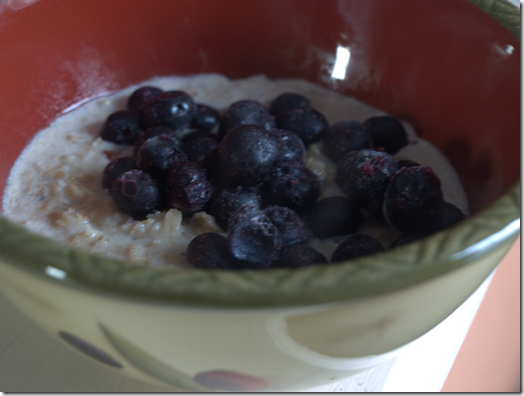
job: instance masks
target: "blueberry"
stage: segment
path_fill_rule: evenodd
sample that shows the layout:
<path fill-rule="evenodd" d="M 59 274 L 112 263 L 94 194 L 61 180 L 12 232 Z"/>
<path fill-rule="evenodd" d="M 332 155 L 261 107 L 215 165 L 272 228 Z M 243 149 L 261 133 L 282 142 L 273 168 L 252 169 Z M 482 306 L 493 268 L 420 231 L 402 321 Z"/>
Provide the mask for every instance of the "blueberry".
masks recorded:
<path fill-rule="evenodd" d="M 196 104 L 195 111 L 194 115 L 190 122 L 190 126 L 195 129 L 204 130 L 211 130 L 219 125 L 220 119 L 220 115 L 218 111 L 212 107 L 207 105 L 201 104 Z"/>
<path fill-rule="evenodd" d="M 324 137 L 324 152 L 330 159 L 336 163 L 348 152 L 361 149 L 367 149 L 372 147 L 372 140 L 370 135 L 361 123 L 351 120 L 345 120 L 332 125 L 327 131 Z"/>
<path fill-rule="evenodd" d="M 297 134 L 301 138 L 307 148 L 312 143 L 319 141 L 323 137 L 329 126 L 325 117 L 318 111 L 310 107 L 306 107 L 306 108 L 291 110 L 280 113 L 276 116 L 275 120 L 277 128 L 291 131 Z"/>
<path fill-rule="evenodd" d="M 402 234 L 395 240 L 391 243 L 390 248 L 390 249 L 413 242 L 419 240 L 423 238 L 424 237 L 420 235 L 410 234 Z"/>
<path fill-rule="evenodd" d="M 222 189 L 213 199 L 209 207 L 209 213 L 214 216 L 217 222 L 225 232 L 228 230 L 228 222 L 232 214 L 242 206 L 251 203 L 261 206 L 261 198 L 260 194 L 256 188 L 246 188 L 239 186 L 233 189 Z"/>
<path fill-rule="evenodd" d="M 218 147 L 209 152 L 200 163 L 201 167 L 205 169 L 208 180 L 210 180 L 214 187 L 219 190 L 229 187 L 234 186 L 231 181 L 220 169 L 220 164 L 218 151 Z"/>
<path fill-rule="evenodd" d="M 295 161 L 303 163 L 305 159 L 306 153 L 306 149 L 304 144 L 300 138 L 293 132 L 280 129 L 274 129 L 269 132 L 276 138 L 276 139 L 280 147 L 281 156 L 280 161 L 284 162 L 291 161 Z"/>
<path fill-rule="evenodd" d="M 416 166 L 420 166 L 420 164 L 412 160 L 406 159 L 404 160 L 399 160 L 398 163 L 399 169 L 402 168 L 407 168 Z"/>
<path fill-rule="evenodd" d="M 150 86 L 145 86 L 140 88 L 139 88 L 132 93 L 129 98 L 127 103 L 127 107 L 130 111 L 135 112 L 139 112 L 144 107 L 147 102 L 165 91 L 161 89 L 156 87 Z"/>
<path fill-rule="evenodd" d="M 362 217 L 358 208 L 351 200 L 346 197 L 338 196 L 332 196 L 318 201 L 312 209 L 306 214 L 306 221 L 311 229 L 314 236 L 320 239 L 325 239 L 340 235 L 347 235 L 355 233 L 362 223 Z"/>
<path fill-rule="evenodd" d="M 344 239 L 336 248 L 332 256 L 331 261 L 332 263 L 350 260 L 355 258 L 383 252 L 385 250 L 379 240 L 367 234 L 353 234 Z"/>
<path fill-rule="evenodd" d="M 352 200 L 360 207 L 371 210 L 376 210 L 381 208 L 387 186 L 389 181 L 398 169 L 398 164 L 388 152 L 372 149 L 361 149 L 361 150 L 349 152 L 340 160 L 337 166 L 336 182 L 340 187 L 348 196 Z"/>
<path fill-rule="evenodd" d="M 134 155 L 136 156 L 140 148 L 145 141 L 152 137 L 164 135 L 170 137 L 182 150 L 182 144 L 178 137 L 177 137 L 175 132 L 167 127 L 160 126 L 156 127 L 149 128 L 140 134 L 134 143 Z"/>
<path fill-rule="evenodd" d="M 302 214 L 314 206 L 320 195 L 320 184 L 318 178 L 313 172 L 303 165 L 297 162 L 286 162 L 281 164 L 266 182 L 262 184 L 260 191 L 265 205 L 275 205 L 288 207 L 296 211 L 297 213 Z"/>
<path fill-rule="evenodd" d="M 125 213 L 130 215 L 136 219 L 141 220 L 145 219 L 146 215 L 162 208 L 164 202 L 162 193 L 156 181 L 149 175 L 141 170 L 135 169 L 126 172 L 122 174 L 115 180 L 111 189 L 111 195 L 120 210 Z"/>
<path fill-rule="evenodd" d="M 434 214 L 431 220 L 431 233 L 440 231 L 444 229 L 452 226 L 460 222 L 466 218 L 465 214 L 453 204 L 446 202 L 441 202 L 438 206 L 436 210 L 433 211 Z"/>
<path fill-rule="evenodd" d="M 144 123 L 147 127 L 164 126 L 176 131 L 188 125 L 192 119 L 195 112 L 195 104 L 191 96 L 182 91 L 167 91 L 156 96 L 152 99 L 148 101 L 144 107 L 143 114 Z"/>
<path fill-rule="evenodd" d="M 384 217 L 391 226 L 400 232 L 423 235 L 427 235 L 434 232 L 434 228 L 432 219 L 437 216 L 443 198 L 440 181 L 429 166 L 416 166 L 415 167 L 403 168 L 396 173 L 391 179 L 388 184 L 384 199 L 383 209 Z"/>
<path fill-rule="evenodd" d="M 187 156 L 180 146 L 168 136 L 161 135 L 150 138 L 144 142 L 138 151 L 137 156 L 137 164 L 138 168 L 150 174 L 154 177 L 160 179 L 164 179 L 168 177 L 174 167 L 181 163 L 188 162 Z"/>
<path fill-rule="evenodd" d="M 262 267 L 268 267 L 273 260 L 277 257 L 283 241 L 277 228 L 256 204 L 248 204 L 239 208 L 231 217 L 229 221 L 228 238 L 228 247 L 230 252 L 236 259 L 246 261 L 257 264 Z"/>
<path fill-rule="evenodd" d="M 217 148 L 219 156 L 220 166 L 221 171 L 231 180 L 241 185 L 255 185 L 266 180 L 273 171 L 277 162 L 280 158 L 280 152 L 279 145 L 274 136 L 270 134 L 262 127 L 253 125 L 244 125 L 232 129 L 222 140 Z"/>
<path fill-rule="evenodd" d="M 190 161 L 197 163 L 201 163 L 204 158 L 214 149 L 218 147 L 218 139 L 217 135 L 205 130 L 198 130 L 200 131 L 195 131 L 188 134 L 182 139 L 183 147 Z"/>
<path fill-rule="evenodd" d="M 270 105 L 269 111 L 272 115 L 276 115 L 282 112 L 301 108 L 310 107 L 310 103 L 308 99 L 302 95 L 294 93 L 283 93 L 276 98 Z"/>
<path fill-rule="evenodd" d="M 322 254 L 307 244 L 297 244 L 285 247 L 281 249 L 280 257 L 271 264 L 271 268 L 281 268 L 286 267 L 297 268 L 320 264 L 328 264 L 327 258 Z"/>
<path fill-rule="evenodd" d="M 205 171 L 200 168 L 195 163 L 187 162 L 176 165 L 173 169 L 167 181 L 167 192 L 169 203 L 172 207 L 178 209 L 186 215 L 190 215 L 199 211 L 203 210 L 206 204 L 211 197 L 212 191 L 211 183 L 206 179 Z"/>
<path fill-rule="evenodd" d="M 389 116 L 379 116 L 375 117 L 372 117 L 366 120 L 363 124 L 370 134 L 373 140 L 373 147 L 382 147 L 387 152 L 393 154 L 397 153 L 400 149 L 408 144 L 407 134 L 401 122 L 396 118 Z"/>
<path fill-rule="evenodd" d="M 221 119 L 219 127 L 219 135 L 221 139 L 233 128 L 243 125 L 256 125 L 270 131 L 275 126 L 273 116 L 269 113 L 265 107 L 258 102 L 253 100 L 242 100 L 232 104 L 227 110 Z"/>
<path fill-rule="evenodd" d="M 130 145 L 137 139 L 141 132 L 139 127 L 137 115 L 127 110 L 122 110 L 110 114 L 102 126 L 100 133 L 100 137 L 104 140 L 110 141 L 117 144 L 125 144 Z"/>
<path fill-rule="evenodd" d="M 103 172 L 102 183 L 102 188 L 111 190 L 112 185 L 115 179 L 122 174 L 130 170 L 137 169 L 136 162 L 135 158 L 129 157 L 123 157 L 112 160 L 106 167 Z"/>
<path fill-rule="evenodd" d="M 303 243 L 308 243 L 312 237 L 312 232 L 308 226 L 297 213 L 289 208 L 275 205 L 276 206 L 270 206 L 264 209 L 263 213 L 267 215 L 271 222 L 276 226 L 280 233 L 282 238 L 282 246 L 286 246 Z"/>
<path fill-rule="evenodd" d="M 187 259 L 189 263 L 198 268 L 203 269 L 232 269 L 233 267 L 232 263 L 234 259 L 230 256 L 227 246 L 227 238 L 217 233 L 205 233 L 198 235 L 189 243 L 187 251 Z"/>

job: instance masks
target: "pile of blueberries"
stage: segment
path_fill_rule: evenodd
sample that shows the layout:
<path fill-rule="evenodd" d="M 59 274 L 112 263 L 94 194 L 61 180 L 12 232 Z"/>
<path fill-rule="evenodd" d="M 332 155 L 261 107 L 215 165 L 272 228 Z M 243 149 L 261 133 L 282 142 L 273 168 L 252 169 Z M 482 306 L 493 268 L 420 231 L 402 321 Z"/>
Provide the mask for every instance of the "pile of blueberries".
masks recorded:
<path fill-rule="evenodd" d="M 107 188 L 120 210 L 141 221 L 150 213 L 176 207 L 186 218 L 202 210 L 212 215 L 227 234 L 205 233 L 196 236 L 187 247 L 188 262 L 198 268 L 239 269 L 256 269 L 273 267 L 297 267 L 338 262 L 384 251 L 382 244 L 370 235 L 356 233 L 363 221 L 363 212 L 376 217 L 402 234 L 390 248 L 416 240 L 455 224 L 466 217 L 459 209 L 443 200 L 440 181 L 430 168 L 409 160 L 397 161 L 391 156 L 408 143 L 405 130 L 397 119 L 389 116 L 373 117 L 362 123 L 351 120 L 342 121 L 330 126 L 324 116 L 312 107 L 308 99 L 296 93 L 285 93 L 275 98 L 268 109 L 255 100 L 243 100 L 233 103 L 222 115 L 210 106 L 195 103 L 191 96 L 182 91 L 165 91 L 147 85 L 134 91 L 128 100 L 128 109 L 110 114 L 101 129 L 101 138 L 119 144 L 134 145 L 134 156 L 114 159 L 103 171 L 103 187 Z M 307 147 L 323 139 L 323 152 L 337 164 L 336 182 L 346 195 L 320 199 L 320 184 L 316 175 L 303 164 Z M 323 239 L 346 235 L 329 260 L 308 244 L 313 237 Z"/>

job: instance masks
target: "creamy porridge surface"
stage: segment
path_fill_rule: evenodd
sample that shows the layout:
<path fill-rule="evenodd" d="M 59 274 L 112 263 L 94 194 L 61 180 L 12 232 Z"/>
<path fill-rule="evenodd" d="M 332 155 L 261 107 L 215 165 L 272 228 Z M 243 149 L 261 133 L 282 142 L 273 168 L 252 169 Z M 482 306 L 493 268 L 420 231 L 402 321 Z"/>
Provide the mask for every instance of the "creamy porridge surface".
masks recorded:
<path fill-rule="evenodd" d="M 189 220 L 183 220 L 182 215 L 177 209 L 151 214 L 142 222 L 120 212 L 107 191 L 102 188 L 102 171 L 113 158 L 132 155 L 132 147 L 114 144 L 103 140 L 99 137 L 100 128 L 108 115 L 115 111 L 125 109 L 128 96 L 140 86 L 151 85 L 167 90 L 182 90 L 191 95 L 197 103 L 207 104 L 223 112 L 233 102 L 244 99 L 256 99 L 266 106 L 282 92 L 294 92 L 307 96 L 312 106 L 324 114 L 330 125 L 342 120 L 351 119 L 362 122 L 368 118 L 386 113 L 303 80 L 271 80 L 262 75 L 232 81 L 216 73 L 186 77 L 168 77 L 156 78 L 107 97 L 95 99 L 56 119 L 49 127 L 38 133 L 19 158 L 12 169 L 3 198 L 3 208 L 7 217 L 24 225 L 30 230 L 92 253 L 152 266 L 189 267 L 185 257 L 188 243 L 198 234 L 206 232 L 222 232 L 213 217 L 204 212 L 197 213 Z M 397 160 L 410 159 L 431 167 L 441 179 L 445 201 L 452 203 L 467 214 L 468 205 L 465 193 L 453 168 L 444 156 L 430 143 L 417 137 L 412 127 L 403 121 L 410 143 L 394 156 Z M 322 154 L 322 142 L 309 146 L 305 163 L 320 179 L 322 187 L 322 197 L 344 194 L 334 183 L 336 165 Z M 359 231 L 378 237 L 386 248 L 399 234 L 368 218 Z M 326 241 L 313 240 L 310 244 L 329 258 L 340 238 Z"/>

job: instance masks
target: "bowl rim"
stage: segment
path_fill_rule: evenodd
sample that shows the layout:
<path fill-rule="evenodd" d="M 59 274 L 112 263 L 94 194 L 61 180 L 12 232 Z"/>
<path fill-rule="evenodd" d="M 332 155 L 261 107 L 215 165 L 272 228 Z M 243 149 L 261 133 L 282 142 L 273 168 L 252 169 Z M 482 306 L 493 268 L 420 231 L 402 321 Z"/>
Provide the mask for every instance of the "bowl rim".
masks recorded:
<path fill-rule="evenodd" d="M 88 252 L 77 250 L 28 231 L 0 214 L 0 263 L 15 266 L 68 287 L 117 296 L 159 301 L 171 304 L 221 308 L 286 307 L 322 304 L 352 300 L 386 293 L 423 282 L 466 265 L 516 239 L 520 232 L 520 182 L 518 182 L 486 209 L 455 226 L 413 243 L 382 253 L 328 266 L 314 266 L 297 269 L 282 268 L 259 271 L 178 269 L 145 267 L 133 263 L 94 255 Z M 495 0 L 489 3 L 482 0 L 467 0 L 488 13 L 520 40 L 520 9 L 506 0 Z"/>

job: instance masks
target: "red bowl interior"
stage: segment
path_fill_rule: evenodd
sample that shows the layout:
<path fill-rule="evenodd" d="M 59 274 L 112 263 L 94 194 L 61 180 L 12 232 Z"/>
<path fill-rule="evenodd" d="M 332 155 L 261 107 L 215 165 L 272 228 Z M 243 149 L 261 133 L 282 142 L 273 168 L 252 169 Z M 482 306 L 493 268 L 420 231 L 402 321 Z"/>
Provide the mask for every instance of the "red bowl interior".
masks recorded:
<path fill-rule="evenodd" d="M 506 29 L 483 11 L 465 0 L 345 0 L 220 0 L 91 0 L 62 2 L 39 1 L 22 8 L 23 2 L 8 1 L 0 4 L 0 191 L 3 191 L 10 168 L 31 137 L 64 111 L 81 101 L 161 75 L 181 75 L 215 72 L 234 78 L 263 73 L 272 78 L 303 78 L 346 94 L 412 122 L 419 135 L 433 142 L 451 161 L 459 173 L 474 212 L 484 208 L 520 179 L 520 43 Z M 349 47 L 351 56 L 346 79 L 334 81 L 329 77 L 337 46 Z"/>

